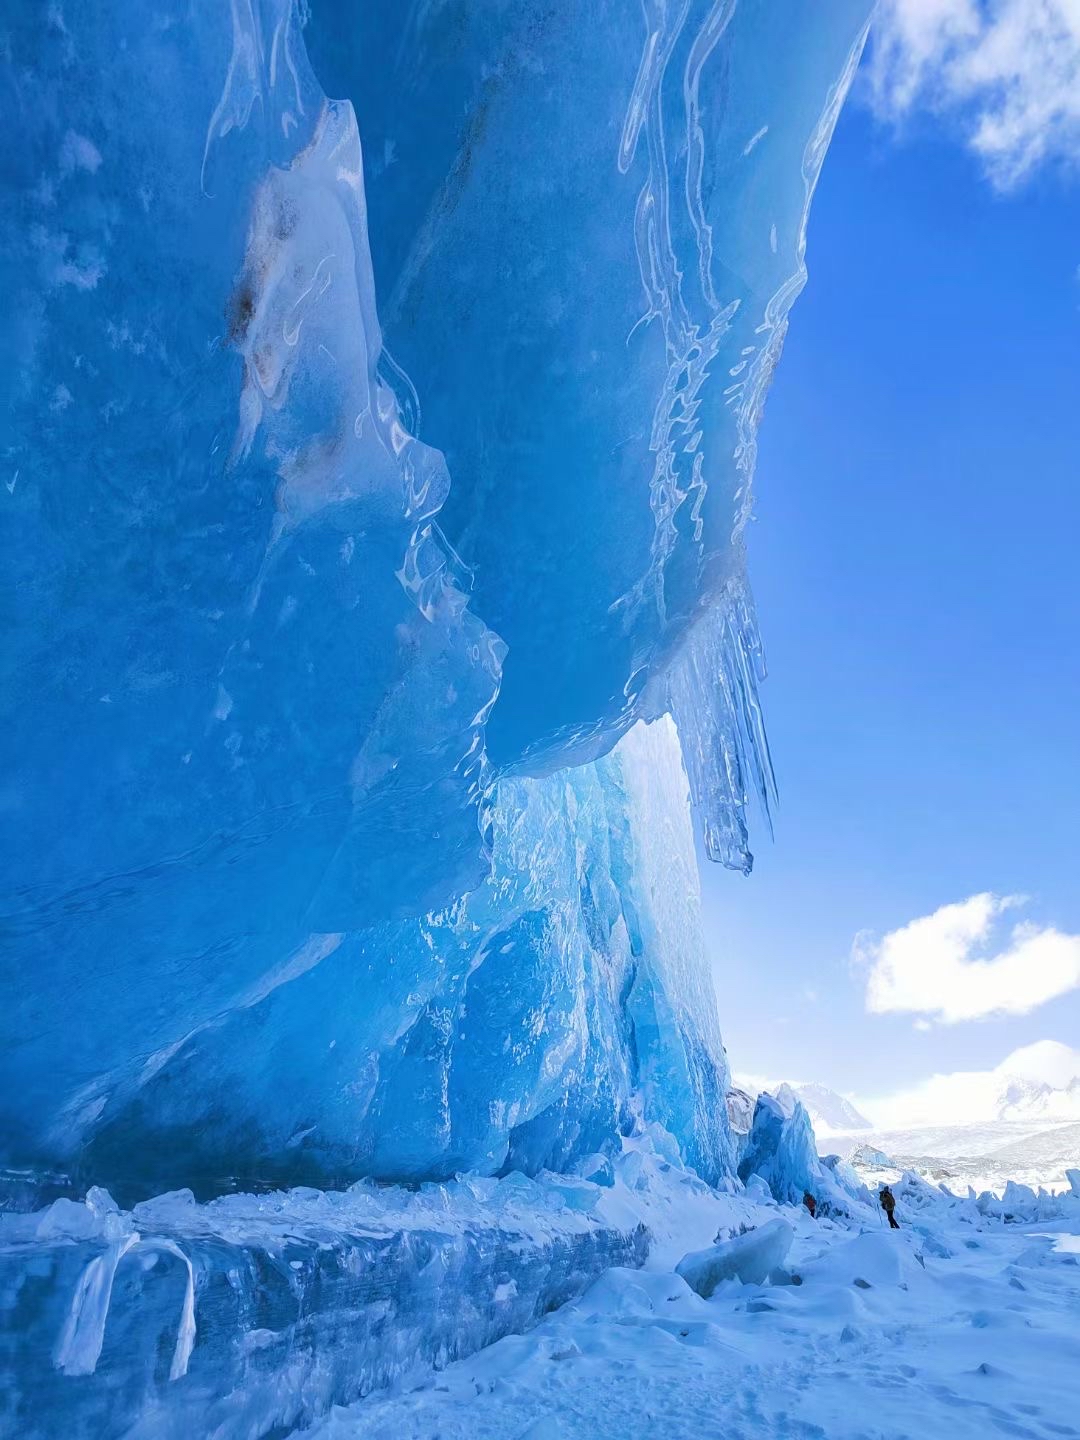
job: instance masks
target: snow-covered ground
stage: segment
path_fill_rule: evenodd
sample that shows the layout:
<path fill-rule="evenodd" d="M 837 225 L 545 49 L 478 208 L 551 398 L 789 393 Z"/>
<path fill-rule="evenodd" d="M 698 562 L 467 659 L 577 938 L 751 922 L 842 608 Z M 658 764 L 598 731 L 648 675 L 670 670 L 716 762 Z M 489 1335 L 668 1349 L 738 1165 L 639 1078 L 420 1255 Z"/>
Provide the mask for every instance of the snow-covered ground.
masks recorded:
<path fill-rule="evenodd" d="M 761 1203 L 757 1195 L 706 1195 L 694 1186 L 681 1199 L 674 1185 L 654 1198 L 652 1221 L 664 1235 L 645 1270 L 609 1270 L 585 1294 L 526 1334 L 508 1337 L 469 1358 L 334 1413 L 310 1432 L 320 1440 L 586 1440 L 813 1437 L 872 1440 L 983 1440 L 994 1434 L 1043 1440 L 1080 1435 L 1080 1196 L 1038 1200 L 1020 1195 L 1013 1224 L 911 1178 L 897 1189 L 901 1231 L 891 1233 L 873 1210 L 859 1206 L 851 1224 L 812 1220 L 805 1211 Z M 698 1248 L 714 1223 L 722 1236 L 780 1215 L 796 1228 L 784 1283 L 724 1282 L 709 1301 L 701 1298 L 672 1270 L 679 1251 Z"/>
<path fill-rule="evenodd" d="M 322 1440 L 603 1440 L 809 1436 L 873 1440 L 1008 1435 L 1080 1438 L 1080 1170 L 1071 1170 L 1068 1191 L 956 1197 L 910 1173 L 895 1185 L 901 1229 L 890 1233 L 878 1204 L 846 1165 L 811 1167 L 819 1213 L 777 1204 L 761 1172 L 713 1188 L 682 1163 L 673 1137 L 654 1123 L 623 1139 L 619 1156 L 589 1156 L 575 1176 L 469 1178 L 411 1189 L 360 1184 L 333 1194 L 309 1190 L 223 1197 L 203 1205 L 182 1191 L 121 1211 L 102 1191 L 0 1219 L 0 1436 L 252 1440 L 308 1434 Z M 808 1123 L 799 1109 L 780 1130 L 769 1170 L 807 1162 L 799 1139 Z M 777 1193 L 791 1193 L 793 1177 L 776 1174 Z"/>

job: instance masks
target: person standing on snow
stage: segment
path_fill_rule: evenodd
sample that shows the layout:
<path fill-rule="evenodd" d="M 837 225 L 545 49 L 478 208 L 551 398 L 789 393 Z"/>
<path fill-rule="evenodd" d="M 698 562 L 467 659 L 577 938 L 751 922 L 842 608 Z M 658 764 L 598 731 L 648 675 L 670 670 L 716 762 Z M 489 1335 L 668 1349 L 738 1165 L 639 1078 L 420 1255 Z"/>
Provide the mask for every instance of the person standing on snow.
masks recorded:
<path fill-rule="evenodd" d="M 803 1203 L 812 1218 L 816 1218 L 816 1201 L 813 1195 L 808 1192 L 804 1192 Z"/>
<path fill-rule="evenodd" d="M 894 1216 L 895 1198 L 888 1185 L 885 1185 L 880 1192 L 880 1203 L 888 1217 L 890 1228 L 895 1229 L 899 1229 L 900 1227 Z"/>

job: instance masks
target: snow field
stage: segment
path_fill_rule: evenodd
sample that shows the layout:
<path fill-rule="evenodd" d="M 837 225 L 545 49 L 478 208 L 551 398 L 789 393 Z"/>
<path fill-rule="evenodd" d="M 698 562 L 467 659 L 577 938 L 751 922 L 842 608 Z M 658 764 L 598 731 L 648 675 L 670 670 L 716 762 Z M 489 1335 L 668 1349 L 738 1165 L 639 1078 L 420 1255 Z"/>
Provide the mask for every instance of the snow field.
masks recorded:
<path fill-rule="evenodd" d="M 386 1393 L 334 1413 L 313 1432 L 320 1440 L 618 1440 L 645 1435 L 654 1440 L 818 1437 L 822 1440 L 986 1440 L 986 1436 L 1061 1437 L 1080 1435 L 1080 1255 L 1080 1204 L 1065 1198 L 1058 1220 L 1012 1226 L 923 1186 L 918 1207 L 898 1207 L 903 1230 L 890 1233 L 867 1208 L 855 1229 L 813 1220 L 793 1206 L 780 1209 L 796 1233 L 786 1266 L 801 1283 L 755 1285 L 725 1280 L 707 1302 L 669 1269 L 610 1270 L 577 1300 L 525 1335 L 512 1336 L 431 1377 L 407 1393 Z M 776 1218 L 779 1209 L 717 1196 L 716 1207 L 763 1224 Z M 670 1201 L 674 1226 L 680 1201 Z"/>

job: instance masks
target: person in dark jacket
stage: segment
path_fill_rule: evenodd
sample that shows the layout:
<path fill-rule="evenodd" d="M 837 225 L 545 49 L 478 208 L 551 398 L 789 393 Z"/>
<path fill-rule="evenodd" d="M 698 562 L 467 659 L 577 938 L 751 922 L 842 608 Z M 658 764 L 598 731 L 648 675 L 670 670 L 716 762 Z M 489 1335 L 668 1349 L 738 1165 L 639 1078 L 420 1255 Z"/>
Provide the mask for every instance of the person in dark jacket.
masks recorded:
<path fill-rule="evenodd" d="M 816 1218 L 816 1201 L 814 1196 L 808 1192 L 804 1192 L 803 1203 L 810 1214 L 811 1218 Z"/>
<path fill-rule="evenodd" d="M 880 1203 L 885 1212 L 888 1217 L 890 1228 L 895 1229 L 899 1229 L 900 1227 L 894 1216 L 895 1198 L 888 1185 L 885 1185 L 880 1192 Z"/>

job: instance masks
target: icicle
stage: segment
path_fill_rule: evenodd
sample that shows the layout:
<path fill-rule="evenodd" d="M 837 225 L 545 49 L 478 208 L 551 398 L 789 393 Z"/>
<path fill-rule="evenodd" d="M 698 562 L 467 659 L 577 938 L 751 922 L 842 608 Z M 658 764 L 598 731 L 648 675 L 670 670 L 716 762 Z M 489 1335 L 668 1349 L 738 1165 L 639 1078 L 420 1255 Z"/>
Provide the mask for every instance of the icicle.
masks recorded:
<path fill-rule="evenodd" d="M 757 688 L 766 671 L 751 599 L 743 581 L 732 581 L 723 595 L 696 620 L 678 654 L 657 681 L 647 704 L 650 717 L 670 711 L 679 731 L 693 802 L 702 821 L 708 857 L 748 874 L 754 861 L 748 845 L 746 814 L 752 789 L 768 825 L 776 800 L 776 787 Z"/>
<path fill-rule="evenodd" d="M 194 1305 L 195 1282 L 193 1265 L 190 1259 L 178 1245 L 169 1240 L 158 1240 L 153 1243 L 157 1249 L 172 1254 L 181 1260 L 187 1271 L 187 1280 L 175 1347 L 169 1374 L 170 1381 L 174 1381 L 186 1375 L 196 1336 Z"/>
<path fill-rule="evenodd" d="M 110 1246 L 106 1252 L 89 1263 L 80 1278 L 55 1354 L 55 1367 L 67 1375 L 89 1375 L 94 1373 L 103 1346 L 105 1328 L 116 1270 L 122 1257 L 137 1244 L 140 1238 L 137 1232 L 132 1232 Z"/>

